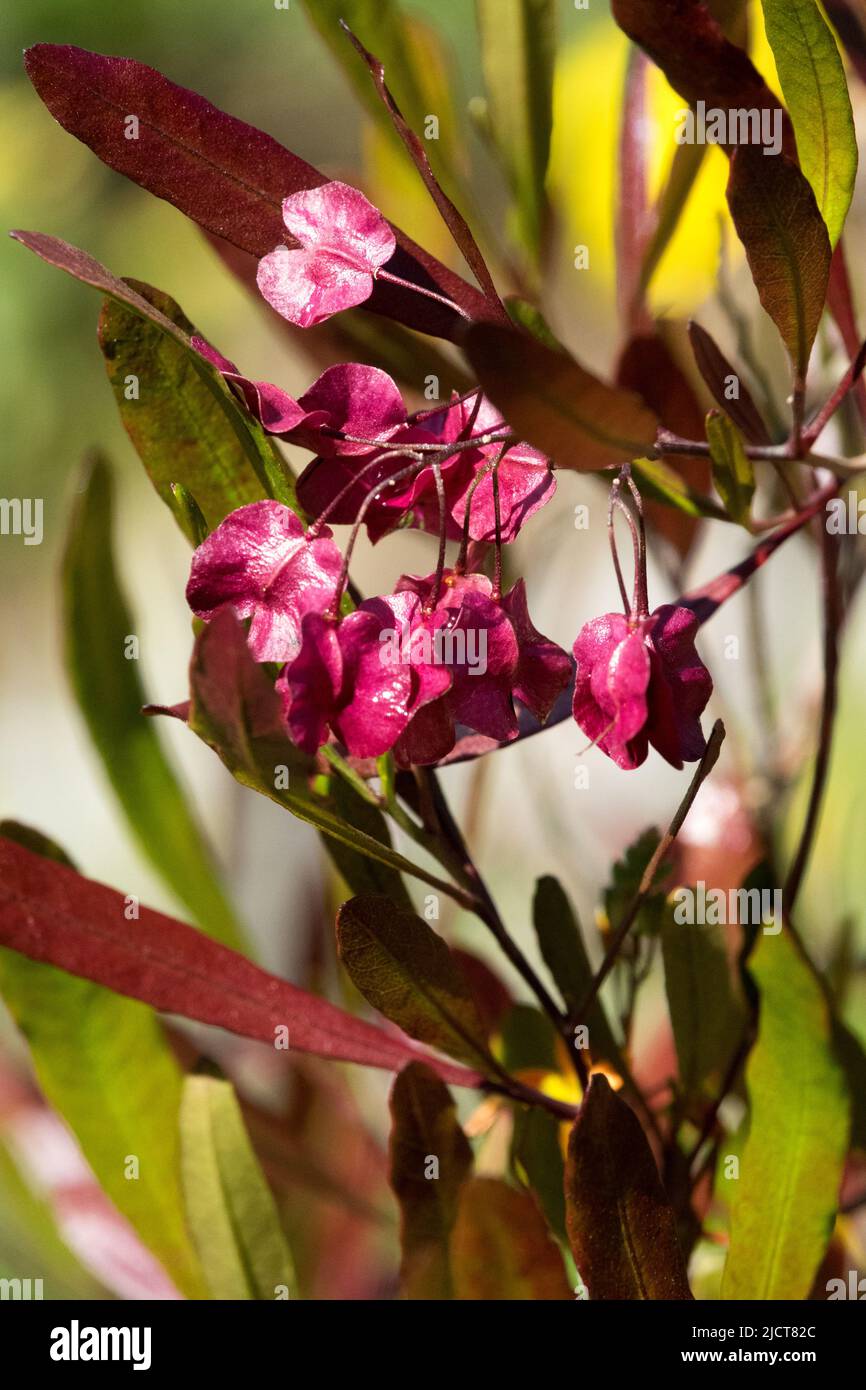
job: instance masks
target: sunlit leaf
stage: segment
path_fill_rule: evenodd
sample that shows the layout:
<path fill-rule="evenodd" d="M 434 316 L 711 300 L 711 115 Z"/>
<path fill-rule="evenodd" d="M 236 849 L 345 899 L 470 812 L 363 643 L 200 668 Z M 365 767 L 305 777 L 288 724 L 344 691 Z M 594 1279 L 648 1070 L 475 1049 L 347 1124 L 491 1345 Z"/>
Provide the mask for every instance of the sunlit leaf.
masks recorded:
<path fill-rule="evenodd" d="M 766 158 L 759 147 L 743 145 L 733 155 L 728 186 L 728 200 L 735 227 L 744 246 L 753 279 L 763 307 L 776 324 L 799 378 L 804 378 L 827 293 L 832 252 L 826 228 L 811 187 L 797 166 L 783 155 Z"/>
<path fill-rule="evenodd" d="M 516 1189 L 496 1178 L 476 1177 L 466 1182 L 462 1188 L 457 1219 L 452 1238 L 452 1250 L 456 1296 L 462 1300 L 521 1300 L 544 1301 L 570 1299 L 573 1295 L 566 1278 L 561 1254 L 548 1232 L 539 1210 L 530 1194 Z"/>
<path fill-rule="evenodd" d="M 139 673 L 137 651 L 130 655 L 129 642 L 136 641 L 136 623 L 120 587 L 113 556 L 111 475 L 104 460 L 94 458 L 85 489 L 74 501 L 63 562 L 64 630 L 66 660 L 77 702 L 129 825 L 154 867 L 208 934 L 239 949 L 244 935 L 218 881 L 213 856 L 164 751 L 155 724 L 141 713 L 146 697 Z"/>
<path fill-rule="evenodd" d="M 711 411 L 707 417 L 706 428 L 711 454 L 714 484 L 732 519 L 744 525 L 748 525 L 752 500 L 755 489 L 754 469 L 736 427 L 727 415 L 718 411 Z"/>
<path fill-rule="evenodd" d="M 230 1082 L 204 1075 L 186 1077 L 180 1107 L 181 1166 L 186 1216 L 212 1298 L 226 1300 L 289 1298 L 296 1292 L 293 1262 L 281 1225 L 277 1208 L 247 1134 L 235 1094 Z"/>
<path fill-rule="evenodd" d="M 570 1136 L 566 1169 L 566 1200 L 568 1233 L 575 1262 L 592 1300 L 686 1300 L 691 1298 L 684 1260 L 677 1240 L 675 1216 L 662 1187 L 654 1159 L 638 1119 L 627 1103 L 614 1092 L 603 1075 L 594 1075 Z"/>
<path fill-rule="evenodd" d="M 171 484 L 180 484 L 190 491 L 211 530 L 233 509 L 269 495 L 295 507 L 290 475 L 257 424 L 243 413 L 198 354 L 180 345 L 153 323 L 115 301 L 106 300 L 100 317 L 99 340 L 120 417 L 156 490 L 166 504 L 172 506 Z M 141 282 L 131 282 L 138 294 L 180 327 L 188 338 L 196 331 L 171 297 Z"/>
<path fill-rule="evenodd" d="M 337 939 L 340 958 L 351 979 L 368 1002 L 409 1035 L 476 1067 L 488 1068 L 492 1065 L 486 1045 L 485 1031 L 478 1014 L 468 984 L 445 943 L 423 919 L 382 897 L 355 897 L 341 907 L 337 920 Z"/>
<path fill-rule="evenodd" d="M 851 202 L 858 162 L 857 144 L 852 109 L 843 65 L 834 39 L 815 0 L 762 0 L 767 36 L 772 49 L 782 89 L 794 127 L 800 166 L 812 187 L 832 245 L 837 243 Z"/>
<path fill-rule="evenodd" d="M 456 1216 L 460 1188 L 472 1168 L 472 1150 L 457 1119 L 455 1107 L 446 1086 L 427 1066 L 414 1062 L 398 1073 L 391 1095 L 390 1180 L 401 1210 L 401 1282 L 404 1294 L 411 1299 L 451 1299 L 454 1295 L 449 1243 Z"/>
<path fill-rule="evenodd" d="M 749 1127 L 738 1181 L 732 1185 L 730 1245 L 722 1283 L 722 1297 L 729 1299 L 806 1299 L 832 1232 L 849 1132 L 850 1107 L 844 1073 L 833 1051 L 830 1012 L 821 985 L 787 931 L 777 935 L 761 934 L 748 966 L 760 992 L 759 1032 L 745 1072 L 749 1102 Z"/>

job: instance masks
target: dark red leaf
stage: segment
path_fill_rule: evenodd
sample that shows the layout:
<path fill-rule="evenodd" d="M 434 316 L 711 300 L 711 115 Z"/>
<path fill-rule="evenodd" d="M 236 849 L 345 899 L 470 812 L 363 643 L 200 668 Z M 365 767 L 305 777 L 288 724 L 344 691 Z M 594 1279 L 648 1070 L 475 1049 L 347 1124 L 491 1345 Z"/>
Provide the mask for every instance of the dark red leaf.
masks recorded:
<path fill-rule="evenodd" d="M 691 105 L 702 99 L 708 108 L 773 110 L 781 108 L 779 100 L 770 90 L 745 52 L 726 38 L 721 26 L 701 0 L 612 0 L 612 11 L 617 24 L 635 43 L 639 44 L 662 70 L 673 88 Z M 783 114 L 783 146 L 787 154 L 796 158 L 796 147 L 790 121 Z"/>
<path fill-rule="evenodd" d="M 388 1034 L 260 968 L 188 926 L 152 909 L 140 906 L 138 920 L 128 921 L 125 896 L 5 839 L 0 839 L 0 943 L 30 958 L 47 963 L 168 1012 L 216 1026 L 273 1046 L 279 1027 L 288 1027 L 290 1049 L 397 1071 L 410 1060 L 422 1060 L 451 1084 L 475 1086 L 480 1079 L 476 1073 L 431 1057 L 394 1033 Z"/>
<path fill-rule="evenodd" d="M 726 358 L 710 334 L 699 324 L 693 321 L 689 325 L 688 332 L 696 364 L 708 388 L 719 406 L 730 418 L 749 442 L 756 445 L 767 446 L 772 442 L 766 426 L 740 374 Z M 738 382 L 739 397 L 733 399 L 729 397 L 726 387 L 732 377 Z"/>
<path fill-rule="evenodd" d="M 106 164 L 180 209 L 200 225 L 260 259 L 282 241 L 292 245 L 281 216 L 281 201 L 292 193 L 328 182 L 325 176 L 263 132 L 219 110 L 202 97 L 169 81 L 156 70 L 130 59 L 103 56 L 69 45 L 38 44 L 27 51 L 24 65 L 37 92 L 57 121 L 96 153 Z M 473 320 L 498 317 L 485 297 L 395 228 L 399 248 L 387 267 L 392 273 L 453 299 Z M 442 305 L 393 284 L 378 281 L 368 307 L 435 336 L 453 338 L 465 320 Z M 133 114 L 138 120 L 137 139 L 126 139 L 126 118 Z"/>
<path fill-rule="evenodd" d="M 691 1300 L 684 1259 L 677 1240 L 675 1216 L 663 1190 L 654 1159 L 640 1123 L 627 1103 L 613 1091 L 604 1075 L 595 1074 L 569 1137 L 565 1187 L 567 1229 L 575 1262 L 592 1300 Z"/>

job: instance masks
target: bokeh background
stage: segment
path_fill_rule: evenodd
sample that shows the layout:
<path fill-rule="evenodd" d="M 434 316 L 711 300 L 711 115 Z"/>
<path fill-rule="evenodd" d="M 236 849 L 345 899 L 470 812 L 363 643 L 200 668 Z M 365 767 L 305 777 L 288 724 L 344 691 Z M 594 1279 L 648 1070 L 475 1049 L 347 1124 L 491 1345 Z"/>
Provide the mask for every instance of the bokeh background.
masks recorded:
<path fill-rule="evenodd" d="M 66 42 L 143 61 L 273 135 L 326 173 L 359 183 L 382 210 L 443 259 L 461 265 L 400 147 L 372 122 L 299 0 L 278 11 L 270 0 L 127 0 L 7 0 L 0 63 L 0 204 L 3 226 L 44 230 L 85 248 L 117 273 L 143 279 L 172 294 L 203 333 L 249 372 L 299 393 L 320 370 L 228 273 L 192 223 L 111 171 L 53 122 L 24 77 L 20 52 L 35 41 Z M 87 874 L 170 912 L 183 912 L 135 845 L 89 741 L 64 673 L 58 567 L 85 450 L 99 444 L 112 463 L 117 490 L 117 549 L 141 647 L 143 677 L 151 700 L 169 704 L 185 695 L 191 631 L 183 593 L 190 551 L 151 487 L 119 422 L 96 341 L 97 294 L 2 240 L 0 496 L 44 498 L 45 536 L 39 547 L 0 536 L 0 814 L 34 825 L 59 841 Z M 647 824 L 664 824 L 683 792 L 683 778 L 653 757 L 637 773 L 623 775 L 595 751 L 582 755 L 582 736 L 571 723 L 471 768 L 455 768 L 443 777 L 509 925 L 532 955 L 528 910 L 535 878 L 558 874 L 590 925 L 612 860 Z M 557 222 L 541 303 L 556 333 L 595 371 L 610 372 L 619 345 L 613 244 L 614 156 L 627 45 L 600 1 L 585 12 L 562 0 L 549 187 Z M 336 890 L 317 839 L 307 828 L 235 784 L 204 746 L 170 721 L 160 731 L 214 844 L 230 892 L 268 968 L 296 974 L 312 920 L 328 913 Z M 856 963 L 847 1011 L 863 1036 L 866 957 L 866 746 L 863 739 L 865 613 L 859 601 L 850 613 L 830 792 L 803 900 L 801 928 L 826 962 L 844 941 Z M 777 802 L 779 841 L 789 844 L 815 732 L 820 686 L 820 622 L 815 555 L 799 538 L 760 576 L 760 649 L 790 796 Z M 748 856 L 753 849 L 743 809 L 767 799 L 760 767 L 767 743 L 754 676 L 755 613 L 739 598 L 703 633 L 702 646 L 730 732 L 723 773 L 699 802 L 685 838 L 698 855 Z M 540 629 L 568 647 L 587 618 L 616 605 L 604 530 L 604 491 L 595 481 L 560 474 L 558 496 L 522 537 L 510 563 L 528 577 L 531 610 Z M 731 295 L 752 319 L 753 354 L 778 384 L 774 408 L 784 409 L 782 354 L 755 301 L 724 211 L 725 160 L 716 150 L 708 156 L 685 218 L 654 283 L 654 308 L 675 320 L 696 314 L 734 352 L 736 331 L 712 295 L 723 246 Z M 420 26 L 434 25 L 443 56 L 443 127 L 468 171 L 483 225 L 501 229 L 505 207 L 503 184 L 469 114 L 483 91 L 472 0 L 404 4 Z M 359 550 L 358 583 L 372 593 L 403 571 L 429 571 L 433 541 L 404 535 Z M 740 558 L 748 542 L 731 528 L 710 525 L 689 559 L 686 581 L 701 581 Z M 15 1267 L 23 1237 L 14 1216 L 24 1197 L 8 1152 L 0 1165 L 0 1273 Z M 652 87 L 657 180 L 671 159 L 671 115 L 681 104 L 656 74 Z M 858 302 L 863 300 L 863 199 L 860 187 L 847 233 Z M 450 913 L 442 928 L 482 955 L 490 954 L 480 926 Z M 381 1130 L 383 1079 L 354 1079 L 361 1106 Z M 0 1029 L 7 1072 L 24 1078 L 26 1061 L 7 1019 Z M 844 364 L 833 333 L 825 330 L 818 349 L 828 381 Z M 659 982 L 649 990 L 642 1028 L 655 1039 L 663 992 Z M 758 22 L 754 50 L 772 84 L 775 73 Z M 655 566 L 652 601 L 671 597 L 667 569 Z M 241 1048 L 232 1066 L 265 1085 Z M 590 530 L 574 529 L 574 507 L 590 506 Z M 577 243 L 589 247 L 589 270 L 572 267 Z M 78 1268 L 67 1275 L 77 1292 L 94 1291 Z M 864 113 L 862 89 L 851 90 L 859 123 Z M 589 770 L 589 788 L 574 786 L 578 766 Z M 739 656 L 729 659 L 731 635 L 740 638 Z"/>

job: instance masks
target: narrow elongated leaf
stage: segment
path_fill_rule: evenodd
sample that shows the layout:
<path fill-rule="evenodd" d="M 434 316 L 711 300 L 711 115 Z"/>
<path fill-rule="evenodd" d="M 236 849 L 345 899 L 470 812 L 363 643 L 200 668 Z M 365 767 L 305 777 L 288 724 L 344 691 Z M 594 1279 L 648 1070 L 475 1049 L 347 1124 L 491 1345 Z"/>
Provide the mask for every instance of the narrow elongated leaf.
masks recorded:
<path fill-rule="evenodd" d="M 212 530 L 229 511 L 268 495 L 250 459 L 249 440 L 256 428 L 252 420 L 241 422 L 247 440 L 239 437 L 235 412 L 222 391 L 211 390 L 192 352 L 172 339 L 160 327 L 116 301 L 106 300 L 99 320 L 99 342 L 121 419 L 159 496 L 171 507 L 171 484 L 187 487 Z M 187 339 L 197 331 L 170 297 L 140 282 L 131 282 L 135 292 L 181 328 Z M 272 449 L 269 440 L 259 440 L 263 463 L 266 450 Z"/>
<path fill-rule="evenodd" d="M 243 957 L 181 922 L 142 906 L 135 921 L 126 919 L 127 900 L 123 895 L 34 854 L 8 840 L 0 838 L 0 943 L 35 961 L 50 963 L 65 971 L 168 1012 L 213 1025 L 273 1046 L 288 1033 L 289 1048 L 395 1071 L 411 1060 L 427 1060 L 441 1076 L 455 1084 L 478 1084 L 477 1074 L 423 1055 L 407 1041 L 389 1034 L 262 970 Z"/>
<path fill-rule="evenodd" d="M 277 1208 L 247 1134 L 240 1108 L 230 1083 L 210 1076 L 190 1076 L 185 1079 L 180 1108 L 180 1131 L 183 1189 L 189 1227 L 213 1298 L 227 1300 L 288 1298 L 296 1292 L 293 1261 L 281 1226 Z"/>
<path fill-rule="evenodd" d="M 851 201 L 858 162 L 857 145 L 852 111 L 843 64 L 834 39 L 815 0 L 762 0 L 767 36 L 772 49 L 783 93 L 794 126 L 800 167 L 812 187 L 833 247 L 839 239 Z"/>
<path fill-rule="evenodd" d="M 832 1232 L 849 1132 L 850 1105 L 843 1069 L 834 1053 L 831 1020 L 821 985 L 786 931 L 777 936 L 761 935 L 748 968 L 760 991 L 759 1032 L 745 1072 L 751 1112 L 739 1180 L 732 1185 L 730 1245 L 722 1283 L 723 1299 L 806 1299 Z"/>
<path fill-rule="evenodd" d="M 654 211 L 655 227 L 646 247 L 638 281 L 638 293 L 645 294 L 675 232 L 701 169 L 707 146 L 696 144 L 677 145 L 673 156 L 667 178 Z"/>
<path fill-rule="evenodd" d="M 723 933 L 719 926 L 677 923 L 672 912 L 667 912 L 663 920 L 661 936 L 667 997 L 677 1052 L 680 1085 L 686 1099 L 698 1098 L 708 1078 L 724 1071 L 742 1034 L 746 1020 L 742 1000 L 734 993 Z"/>
<path fill-rule="evenodd" d="M 712 410 L 707 416 L 706 429 L 710 447 L 714 482 L 717 490 L 733 520 L 745 525 L 749 524 L 751 504 L 755 489 L 755 478 L 753 465 L 747 455 L 735 425 L 726 414 Z"/>
<path fill-rule="evenodd" d="M 639 44 L 662 70 L 671 86 L 692 106 L 702 100 L 708 108 L 759 110 L 772 112 L 779 109 L 779 103 L 743 49 L 726 37 L 723 27 L 702 0 L 612 0 L 611 8 L 615 21 L 635 43 Z M 783 135 L 786 153 L 795 154 L 793 135 L 787 115 L 783 113 Z"/>
<path fill-rule="evenodd" d="M 566 1200 L 568 1233 L 575 1261 L 592 1300 L 686 1300 L 691 1298 L 684 1260 L 677 1240 L 675 1216 L 662 1187 L 651 1151 L 635 1113 L 611 1088 L 604 1075 L 594 1075 L 570 1136 L 566 1169 Z"/>
<path fill-rule="evenodd" d="M 380 894 L 405 907 L 412 908 L 411 899 L 401 876 L 397 870 L 374 859 L 329 836 L 323 836 L 323 842 L 333 863 L 353 894 Z M 376 807 L 366 800 L 343 778 L 334 775 L 330 780 L 327 800 L 335 814 L 356 829 L 390 849 L 392 845 L 388 824 L 383 815 Z"/>
<path fill-rule="evenodd" d="M 635 394 L 603 383 L 571 358 L 554 351 L 525 334 L 485 325 L 474 325 L 466 334 L 465 349 L 486 393 L 498 405 L 516 434 L 548 454 L 559 468 L 585 472 L 594 471 L 641 456 L 655 444 L 657 418 Z"/>
<path fill-rule="evenodd" d="M 355 897 L 341 907 L 337 919 L 337 939 L 340 958 L 354 984 L 370 1004 L 411 1036 L 483 1069 L 493 1065 L 486 1047 L 485 1033 L 468 984 L 444 941 L 420 917 L 395 905 L 386 897 Z"/>
<path fill-rule="evenodd" d="M 261 485 L 259 496 L 271 496 L 294 508 L 295 502 L 293 485 L 286 466 L 271 443 L 242 410 L 216 369 L 191 347 L 188 335 L 183 327 L 183 315 L 177 310 L 178 322 L 169 317 L 146 296 L 150 295 L 160 304 L 177 309 L 169 297 L 140 282 L 129 282 L 119 279 L 87 253 L 59 239 L 42 234 L 16 230 L 9 234 L 48 263 L 99 290 L 113 300 L 130 309 L 166 334 L 188 352 L 190 361 L 222 411 L 248 459 Z"/>
<path fill-rule="evenodd" d="M 72 513 L 63 564 L 65 658 L 78 704 L 117 798 L 140 845 L 173 892 L 186 905 L 206 933 L 240 950 L 244 936 L 218 881 L 213 856 L 161 744 L 155 724 L 141 714 L 146 698 L 135 659 L 130 655 L 129 644 L 136 639 L 136 623 L 120 587 L 113 557 L 111 476 L 104 460 L 95 458 L 84 492 L 77 497 Z"/>
<path fill-rule="evenodd" d="M 495 1178 L 477 1177 L 465 1182 L 461 1194 L 457 1219 L 452 1238 L 452 1250 L 456 1296 L 462 1300 L 521 1300 L 544 1301 L 569 1299 L 573 1297 L 566 1278 L 561 1254 L 548 1233 L 543 1219 L 532 1197 Z"/>
<path fill-rule="evenodd" d="M 500 302 L 494 283 L 468 223 L 441 186 L 434 174 L 423 143 L 402 115 L 385 80 L 385 70 L 383 62 L 366 49 L 342 20 L 343 27 L 355 48 L 368 67 L 375 87 L 387 111 L 394 128 L 403 143 L 453 239 L 481 287 L 490 307 L 487 317 L 507 321 L 507 314 Z"/>
<path fill-rule="evenodd" d="M 513 219 L 520 241 L 535 256 L 539 255 L 547 219 L 545 182 L 550 146 L 556 14 L 554 0 L 476 0 L 476 11 L 490 127 L 499 157 L 506 171 L 514 197 Z"/>
<path fill-rule="evenodd" d="M 293 746 L 285 733 L 279 698 L 263 668 L 252 660 L 243 627 L 230 611 L 224 609 L 202 632 L 196 643 L 191 666 L 191 704 L 188 714 L 190 728 L 214 749 L 238 781 L 265 795 L 329 837 L 387 867 L 410 874 L 441 889 L 441 881 L 394 850 L 387 841 L 345 820 L 327 797 L 317 796 L 310 787 L 315 765 Z"/>
<path fill-rule="evenodd" d="M 536 1106 L 516 1114 L 512 1155 L 537 1199 L 551 1230 L 563 1244 L 567 1244 L 566 1218 L 564 1190 L 564 1161 L 560 1140 L 561 1120 Z"/>
<path fill-rule="evenodd" d="M 714 499 L 695 492 L 678 473 L 674 472 L 662 459 L 640 458 L 632 461 L 632 472 L 644 496 L 673 507 L 691 517 L 701 517 L 724 521 L 731 521 L 726 512 Z"/>
<path fill-rule="evenodd" d="M 710 334 L 699 324 L 693 321 L 687 327 L 696 364 L 709 390 L 721 409 L 727 413 L 751 444 L 766 446 L 772 442 L 766 426 L 740 374 L 726 358 Z"/>
<path fill-rule="evenodd" d="M 399 1073 L 391 1093 L 390 1180 L 401 1210 L 401 1282 L 404 1294 L 411 1299 L 451 1299 L 454 1295 L 450 1245 L 460 1189 L 472 1168 L 472 1150 L 457 1119 L 455 1107 L 446 1086 L 427 1066 L 413 1062 Z"/>
<path fill-rule="evenodd" d="M 200 1297 L 205 1287 L 185 1226 L 181 1189 L 177 1129 L 182 1077 L 153 1011 L 95 984 L 7 950 L 0 950 L 0 993 L 28 1043 L 39 1083 L 44 1095 L 73 1131 L 101 1187 L 161 1262 L 180 1289 L 190 1297 Z M 32 831 L 22 837 L 58 863 L 69 862 L 59 847 Z M 3 830 L 20 838 L 20 829 L 6 823 Z M 75 880 L 74 869 L 63 869 Z"/>
<path fill-rule="evenodd" d="M 580 1007 L 591 985 L 593 972 L 584 944 L 580 926 L 570 902 L 558 881 L 550 875 L 537 881 L 533 903 L 533 922 L 542 956 L 562 996 L 568 1010 L 573 1013 Z M 616 1064 L 620 1053 L 601 1003 L 596 997 L 584 1021 L 588 1027 L 590 1052 L 594 1059 L 604 1059 Z"/>
<path fill-rule="evenodd" d="M 753 279 L 763 307 L 776 324 L 798 376 L 803 379 L 827 294 L 832 252 L 826 228 L 811 187 L 797 166 L 783 155 L 768 158 L 755 146 L 741 146 L 732 158 L 727 194 L 731 215 L 746 252 Z"/>
<path fill-rule="evenodd" d="M 169 81 L 154 69 L 130 59 L 107 57 L 72 46 L 39 44 L 26 51 L 25 64 L 31 83 L 56 120 L 97 154 L 106 164 L 175 206 L 206 229 L 259 258 L 290 239 L 282 222 L 281 203 L 290 194 L 327 183 L 325 176 L 263 132 L 223 112 L 202 97 Z M 399 247 L 388 268 L 396 275 L 434 290 L 457 302 L 470 318 L 484 318 L 491 313 L 484 296 L 394 228 Z M 452 338 L 465 321 L 448 307 L 395 285 L 379 281 L 367 307 L 438 337 Z M 125 118 L 132 113 L 137 119 L 137 139 L 128 139 Z"/>

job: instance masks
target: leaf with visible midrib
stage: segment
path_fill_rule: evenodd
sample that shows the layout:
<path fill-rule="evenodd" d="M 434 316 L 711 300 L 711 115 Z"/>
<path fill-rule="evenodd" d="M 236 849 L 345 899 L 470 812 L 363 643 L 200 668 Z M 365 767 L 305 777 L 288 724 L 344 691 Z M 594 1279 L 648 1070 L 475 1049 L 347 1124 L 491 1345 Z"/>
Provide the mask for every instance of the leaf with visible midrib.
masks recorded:
<path fill-rule="evenodd" d="M 204 1075 L 186 1077 L 180 1107 L 181 1166 L 187 1219 L 213 1299 L 272 1299 L 295 1295 L 294 1263 L 281 1227 L 277 1208 L 249 1139 L 231 1083 Z"/>
<path fill-rule="evenodd" d="M 342 906 L 337 917 L 337 938 L 340 957 L 354 984 L 371 1005 L 414 1038 L 434 1046 L 463 1061 L 487 1070 L 492 1064 L 485 1041 L 485 1033 L 466 979 L 453 959 L 445 942 L 417 915 L 399 907 L 386 897 L 372 895 L 353 898 Z"/>
<path fill-rule="evenodd" d="M 732 219 L 745 248 L 753 280 L 762 304 L 779 329 L 798 378 L 805 378 L 809 357 L 826 299 L 832 253 L 828 233 L 810 185 L 799 168 L 782 154 L 768 157 L 756 146 L 740 146 L 732 158 L 727 193 Z"/>
<path fill-rule="evenodd" d="M 215 860 L 163 749 L 155 725 L 141 712 L 147 698 L 139 677 L 139 661 L 127 657 L 126 644 L 138 628 L 119 586 L 112 549 L 112 478 L 104 460 L 95 457 L 83 492 L 74 503 L 63 561 L 64 625 L 66 662 L 77 701 L 109 779 L 132 830 L 151 862 L 179 900 L 187 906 L 206 933 L 240 950 L 243 946 L 243 933 L 217 879 Z"/>
<path fill-rule="evenodd" d="M 543 958 L 570 1013 L 580 1008 L 592 984 L 593 971 L 586 952 L 579 924 L 570 901 L 558 881 L 553 876 L 545 876 L 537 881 L 533 903 L 533 923 Z M 600 1001 L 596 998 L 583 1021 L 588 1026 L 590 1054 L 595 1058 L 603 1058 L 615 1065 L 620 1064 L 619 1050 Z"/>
<path fill-rule="evenodd" d="M 259 968 L 246 958 L 166 915 L 140 905 L 137 920 L 131 923 L 124 914 L 128 904 L 123 895 L 25 849 L 7 839 L 0 839 L 0 943 L 35 961 L 43 962 L 169 1013 L 175 1013 L 273 1046 L 281 1031 L 288 1030 L 291 1049 L 396 1071 L 411 1060 L 423 1060 L 451 1084 L 475 1086 L 481 1081 L 478 1073 L 420 1052 L 407 1039 L 388 1033 Z"/>
<path fill-rule="evenodd" d="M 454 1295 L 449 1240 L 456 1217 L 460 1188 L 472 1168 L 472 1149 L 457 1119 L 455 1105 L 444 1083 L 423 1063 L 411 1063 L 398 1074 L 391 1094 L 390 1181 L 401 1208 L 401 1282 L 405 1295 L 411 1299 L 451 1299 Z M 432 1157 L 438 1163 L 434 1177 L 427 1171 Z"/>
<path fill-rule="evenodd" d="M 782 89 L 794 127 L 799 163 L 815 194 L 833 246 L 838 242 L 852 198 L 858 162 L 858 151 L 852 110 L 843 64 L 833 36 L 815 0 L 762 0 L 767 36 L 772 49 Z"/>
<path fill-rule="evenodd" d="M 706 420 L 706 431 L 711 454 L 714 484 L 732 518 L 741 524 L 748 526 L 755 487 L 754 469 L 735 426 L 726 414 L 713 410 L 708 413 Z"/>
<path fill-rule="evenodd" d="M 844 1073 L 835 1052 L 830 1013 L 820 983 L 786 930 L 779 935 L 761 935 L 748 967 L 760 991 L 759 1032 L 745 1072 L 750 1108 L 748 1135 L 742 1155 L 739 1180 L 732 1184 L 730 1245 L 722 1283 L 723 1299 L 806 1299 L 832 1233 L 849 1134 L 850 1105 Z"/>
<path fill-rule="evenodd" d="M 594 1074 L 569 1139 L 566 1178 L 567 1227 L 574 1259 L 592 1300 L 687 1300 L 692 1298 L 682 1252 L 677 1240 L 675 1215 L 665 1195 L 651 1150 L 632 1108 L 613 1091 L 603 1074 Z"/>
<path fill-rule="evenodd" d="M 89 981 L 5 949 L 0 951 L 0 993 L 28 1044 L 41 1090 L 75 1135 L 101 1187 L 187 1297 L 201 1297 L 204 1287 L 200 1268 L 186 1230 L 181 1193 L 177 1126 L 182 1076 L 152 1009 Z M 72 867 L 62 848 L 30 828 L 3 821 L 2 834 L 48 860 L 47 873 L 56 864 Z M 137 1158 L 136 1178 L 127 1177 L 129 1156 Z M 118 894 L 118 915 L 122 922 L 123 901 Z"/>

